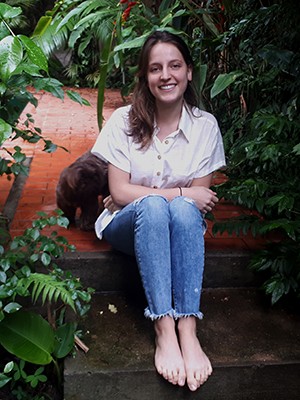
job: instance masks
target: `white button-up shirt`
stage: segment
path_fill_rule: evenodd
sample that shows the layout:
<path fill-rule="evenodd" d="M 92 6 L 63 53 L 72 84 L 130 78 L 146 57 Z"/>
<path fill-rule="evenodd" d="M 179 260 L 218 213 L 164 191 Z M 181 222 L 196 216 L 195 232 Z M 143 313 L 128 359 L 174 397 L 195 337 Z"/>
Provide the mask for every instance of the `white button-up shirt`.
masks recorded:
<path fill-rule="evenodd" d="M 99 135 L 92 149 L 92 153 L 130 174 L 130 183 L 149 187 L 158 188 L 189 187 L 194 179 L 205 176 L 226 165 L 222 137 L 215 117 L 207 112 L 194 108 L 192 112 L 184 105 L 178 129 L 169 135 L 161 142 L 157 136 L 159 129 L 155 126 L 152 143 L 145 149 L 140 150 L 140 144 L 134 143 L 132 137 L 128 135 L 129 130 L 128 115 L 131 105 L 117 109 L 112 114 Z M 108 210 L 105 210 L 96 223 L 96 232 L 101 239 L 101 232 L 107 225 L 104 220 L 111 220 Z"/>

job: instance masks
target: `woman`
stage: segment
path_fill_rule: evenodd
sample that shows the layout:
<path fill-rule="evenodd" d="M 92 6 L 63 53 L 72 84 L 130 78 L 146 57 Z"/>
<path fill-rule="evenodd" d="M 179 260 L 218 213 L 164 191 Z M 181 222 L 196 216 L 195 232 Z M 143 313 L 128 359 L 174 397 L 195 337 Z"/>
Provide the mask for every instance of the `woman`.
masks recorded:
<path fill-rule="evenodd" d="M 214 207 L 218 200 L 215 192 L 210 189 L 213 172 L 225 165 L 222 139 L 216 120 L 212 115 L 197 108 L 197 100 L 191 84 L 192 78 L 192 60 L 187 47 L 181 38 L 165 31 L 157 31 L 148 37 L 141 51 L 136 85 L 131 105 L 116 110 L 106 124 L 91 151 L 108 162 L 108 176 L 111 195 L 104 200 L 105 210 L 96 222 L 96 232 L 99 238 L 103 236 L 116 249 L 136 257 L 148 304 L 144 314 L 153 320 L 156 334 L 155 366 L 158 372 L 169 382 L 183 386 L 186 382 L 190 390 L 194 391 L 207 380 L 212 371 L 211 363 L 201 347 L 196 334 L 196 319 L 201 319 L 203 314 L 199 311 L 204 261 L 204 241 L 203 236 L 205 229 L 204 215 Z"/>

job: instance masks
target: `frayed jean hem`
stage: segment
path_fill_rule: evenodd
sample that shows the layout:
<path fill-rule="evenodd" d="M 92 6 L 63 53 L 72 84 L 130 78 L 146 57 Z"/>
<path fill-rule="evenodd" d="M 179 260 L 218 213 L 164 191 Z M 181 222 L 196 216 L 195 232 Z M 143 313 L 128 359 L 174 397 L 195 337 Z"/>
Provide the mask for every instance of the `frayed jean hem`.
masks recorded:
<path fill-rule="evenodd" d="M 200 320 L 202 320 L 204 316 L 199 310 L 199 312 L 193 313 L 178 313 L 174 312 L 173 316 L 175 320 L 182 318 L 194 317 Z"/>
<path fill-rule="evenodd" d="M 174 318 L 174 310 L 172 309 L 166 312 L 167 313 L 157 314 L 159 315 L 150 312 L 150 309 L 147 307 L 144 311 L 144 316 L 149 319 L 153 321 L 158 320 L 166 316 L 168 316 Z"/>
<path fill-rule="evenodd" d="M 157 314 L 151 313 L 150 309 L 147 307 L 144 311 L 144 316 L 149 319 L 153 321 L 158 320 L 166 316 L 168 316 L 174 319 L 175 320 L 182 318 L 194 317 L 200 320 L 202 320 L 204 316 L 202 312 L 190 313 L 177 313 L 172 309 L 166 312 L 161 314 Z"/>

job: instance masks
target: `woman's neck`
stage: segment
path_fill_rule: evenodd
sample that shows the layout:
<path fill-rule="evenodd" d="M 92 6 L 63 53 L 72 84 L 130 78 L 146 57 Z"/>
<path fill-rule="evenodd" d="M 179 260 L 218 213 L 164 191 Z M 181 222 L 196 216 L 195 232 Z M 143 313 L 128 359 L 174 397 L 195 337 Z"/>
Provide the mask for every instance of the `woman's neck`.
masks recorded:
<path fill-rule="evenodd" d="M 157 127 L 159 128 L 158 139 L 163 140 L 167 136 L 178 129 L 179 121 L 180 121 L 183 104 L 183 103 L 177 105 L 171 104 L 167 106 L 166 105 L 162 106 L 161 105 L 157 105 L 155 114 Z"/>

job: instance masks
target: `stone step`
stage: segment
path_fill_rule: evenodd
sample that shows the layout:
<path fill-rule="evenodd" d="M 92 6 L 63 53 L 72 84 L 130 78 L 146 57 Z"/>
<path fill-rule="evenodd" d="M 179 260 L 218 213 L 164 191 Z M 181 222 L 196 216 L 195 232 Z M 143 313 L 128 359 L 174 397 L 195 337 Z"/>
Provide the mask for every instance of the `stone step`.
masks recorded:
<path fill-rule="evenodd" d="M 205 318 L 198 322 L 198 334 L 204 349 L 211 360 L 214 368 L 213 376 L 196 392 L 192 393 L 186 387 L 180 388 L 169 383 L 156 373 L 153 363 L 154 340 L 153 323 L 143 317 L 143 303 L 137 297 L 111 293 L 94 295 L 89 317 L 81 327 L 84 334 L 84 342 L 90 349 L 86 355 L 80 349 L 75 358 L 68 358 L 65 363 L 64 380 L 64 400 L 171 400 L 184 399 L 219 400 L 299 400 L 300 385 L 300 316 L 277 307 L 271 308 L 259 291 L 252 288 L 210 288 L 203 290 L 202 301 L 202 308 Z"/>
<path fill-rule="evenodd" d="M 71 271 L 75 276 L 79 277 L 84 285 L 93 287 L 98 292 L 122 291 L 127 289 L 136 287 L 140 280 L 138 270 L 134 258 L 119 253 L 114 251 L 104 251 L 102 252 L 81 252 L 67 253 L 56 261 L 61 268 Z M 253 274 L 248 267 L 250 257 L 250 253 L 246 252 L 207 252 L 206 256 L 203 287 L 245 287 L 258 286 L 260 283 L 258 276 Z"/>

